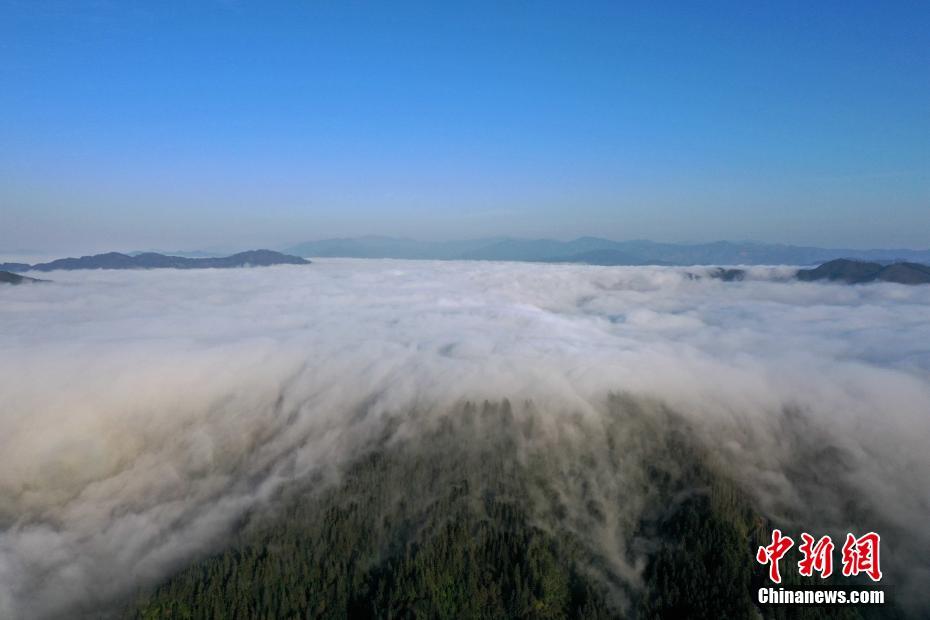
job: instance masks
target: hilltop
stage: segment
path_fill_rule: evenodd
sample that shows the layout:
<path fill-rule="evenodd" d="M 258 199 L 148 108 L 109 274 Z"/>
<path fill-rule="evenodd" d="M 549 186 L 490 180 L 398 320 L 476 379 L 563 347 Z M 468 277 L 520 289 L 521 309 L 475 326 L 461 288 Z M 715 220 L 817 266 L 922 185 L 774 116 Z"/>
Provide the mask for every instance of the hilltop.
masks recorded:
<path fill-rule="evenodd" d="M 838 259 L 823 264 L 813 269 L 800 270 L 796 275 L 797 279 L 803 281 L 815 281 L 819 280 L 838 281 L 855 284 L 883 281 L 904 284 L 930 284 L 930 266 L 908 262 L 895 263 L 888 265 L 872 262 Z"/>
<path fill-rule="evenodd" d="M 0 283 L 5 283 L 14 285 L 26 283 L 30 283 L 45 282 L 41 280 L 24 276 L 18 274 L 0 270 Z"/>

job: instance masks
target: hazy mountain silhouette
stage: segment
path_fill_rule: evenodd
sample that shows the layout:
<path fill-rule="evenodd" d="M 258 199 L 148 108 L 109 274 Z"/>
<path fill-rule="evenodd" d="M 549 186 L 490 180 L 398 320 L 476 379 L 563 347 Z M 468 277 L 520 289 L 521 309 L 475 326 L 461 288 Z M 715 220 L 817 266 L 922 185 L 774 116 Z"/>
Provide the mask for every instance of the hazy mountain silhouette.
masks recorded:
<path fill-rule="evenodd" d="M 6 271 L 0 271 L 0 283 L 6 283 L 16 285 L 15 284 L 45 282 L 41 280 L 24 276 Z"/>
<path fill-rule="evenodd" d="M 457 241 L 435 242 L 380 236 L 366 236 L 355 238 L 336 238 L 305 242 L 283 249 L 287 253 L 300 256 L 321 257 L 384 258 L 407 259 L 435 259 L 442 260 L 459 259 L 490 244 L 498 242 L 502 238 Z"/>
<path fill-rule="evenodd" d="M 360 237 L 311 241 L 289 247 L 285 251 L 291 254 L 314 257 L 393 258 L 403 259 L 528 261 L 535 262 L 573 262 L 610 265 L 752 265 L 775 264 L 813 265 L 840 258 L 870 261 L 897 261 L 930 262 L 930 250 L 894 249 L 873 249 L 867 250 L 835 249 L 750 242 L 721 241 L 701 244 L 660 243 L 646 240 L 616 241 L 595 237 L 582 237 L 572 240 L 495 238 L 442 242 L 429 242 L 387 237 Z"/>
<path fill-rule="evenodd" d="M 31 265 L 26 263 L 9 262 L 7 263 L 0 263 L 0 270 L 11 272 L 19 272 L 28 271 L 31 267 Z"/>
<path fill-rule="evenodd" d="M 565 263 L 574 263 L 605 266 L 626 266 L 649 265 L 668 265 L 672 264 L 664 261 L 657 261 L 645 260 L 641 258 L 624 251 L 613 249 L 596 249 L 564 257 L 550 259 L 546 262 Z"/>
<path fill-rule="evenodd" d="M 133 256 L 115 252 L 72 258 L 65 258 L 15 269 L 19 271 L 33 270 L 38 271 L 93 269 L 146 269 L 165 268 L 186 269 L 209 268 L 231 268 L 253 266 L 266 266 L 282 264 L 310 264 L 306 259 L 269 250 L 252 250 L 225 257 L 213 258 L 190 258 L 151 253 L 144 253 Z"/>

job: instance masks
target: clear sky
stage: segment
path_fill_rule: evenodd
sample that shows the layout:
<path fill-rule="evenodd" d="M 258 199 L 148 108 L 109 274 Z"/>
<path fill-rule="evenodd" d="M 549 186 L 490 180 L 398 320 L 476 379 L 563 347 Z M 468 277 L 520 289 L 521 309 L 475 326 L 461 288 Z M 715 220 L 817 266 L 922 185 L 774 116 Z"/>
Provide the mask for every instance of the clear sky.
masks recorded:
<path fill-rule="evenodd" d="M 666 241 L 754 240 L 847 247 L 930 247 L 930 1 L 914 2 L 451 2 L 95 1 L 0 0 L 0 252 L 275 247 L 321 237 L 383 234 L 438 240 L 498 235 L 567 238 L 585 234 Z"/>

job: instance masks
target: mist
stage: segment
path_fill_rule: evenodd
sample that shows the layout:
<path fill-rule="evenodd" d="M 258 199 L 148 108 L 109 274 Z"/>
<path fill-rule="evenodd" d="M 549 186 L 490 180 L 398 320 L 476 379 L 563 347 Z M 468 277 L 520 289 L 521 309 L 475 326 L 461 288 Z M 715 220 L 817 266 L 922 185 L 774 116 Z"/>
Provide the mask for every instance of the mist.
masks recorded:
<path fill-rule="evenodd" d="M 596 436 L 571 430 L 605 425 L 617 394 L 641 404 L 645 412 L 667 410 L 706 447 L 772 518 L 805 519 L 805 529 L 849 527 L 841 498 L 890 541 L 883 550 L 898 590 L 915 605 L 925 604 L 930 533 L 925 523 L 930 507 L 930 287 L 879 284 L 852 286 L 784 281 L 791 267 L 749 268 L 747 281 L 731 283 L 690 276 L 710 269 L 575 266 L 507 263 L 321 259 L 312 265 L 223 270 L 83 271 L 46 273 L 53 283 L 0 289 L 0 617 L 45 618 L 106 604 L 162 577 L 181 564 L 217 547 L 244 514 L 264 505 L 287 484 L 321 474 L 321 485 L 388 428 L 411 442 L 432 422 L 459 411 L 460 403 L 486 400 L 530 403 L 516 412 L 537 422 L 533 441 L 558 446 Z M 615 572 L 635 587 L 639 562 L 618 553 Z M 614 494 L 632 493 L 625 481 L 604 481 Z M 608 532 L 591 530 L 592 546 L 601 546 Z M 631 511 L 641 504 L 627 496 Z"/>

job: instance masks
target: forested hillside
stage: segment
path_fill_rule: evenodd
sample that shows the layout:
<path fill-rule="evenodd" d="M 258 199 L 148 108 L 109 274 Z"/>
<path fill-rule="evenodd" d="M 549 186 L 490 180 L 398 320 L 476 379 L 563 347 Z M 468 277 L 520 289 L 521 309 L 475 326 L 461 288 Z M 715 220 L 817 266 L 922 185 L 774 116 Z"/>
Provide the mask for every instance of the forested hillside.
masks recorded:
<path fill-rule="evenodd" d="M 266 511 L 252 516 L 229 547 L 186 568 L 131 604 L 123 616 L 136 619 L 303 618 L 755 618 L 754 589 L 763 584 L 764 570 L 751 562 L 755 548 L 768 533 L 769 524 L 753 511 L 747 498 L 690 442 L 685 428 L 675 430 L 673 420 L 631 409 L 602 428 L 585 430 L 585 421 L 578 420 L 579 438 L 536 447 L 535 441 L 542 433 L 531 416 L 520 420 L 507 404 L 468 405 L 434 425 L 417 439 L 403 439 L 402 429 L 394 429 L 329 485 L 319 480 L 287 491 Z M 765 609 L 767 618 L 859 618 L 856 608 Z M 603 499 L 624 490 L 650 499 L 632 511 Z"/>

